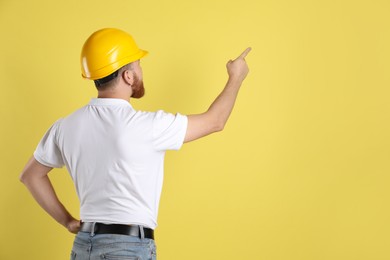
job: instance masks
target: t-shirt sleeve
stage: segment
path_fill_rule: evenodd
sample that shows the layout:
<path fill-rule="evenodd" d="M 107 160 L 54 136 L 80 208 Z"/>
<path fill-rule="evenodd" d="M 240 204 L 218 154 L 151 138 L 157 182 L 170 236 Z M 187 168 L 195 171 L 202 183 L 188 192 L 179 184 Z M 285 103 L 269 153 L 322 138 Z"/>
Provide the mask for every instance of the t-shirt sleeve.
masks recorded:
<path fill-rule="evenodd" d="M 56 121 L 46 133 L 39 143 L 34 153 L 34 156 L 37 161 L 46 166 L 56 168 L 60 168 L 64 166 L 62 155 L 58 147 L 57 141 L 58 127 L 61 120 Z"/>
<path fill-rule="evenodd" d="M 153 121 L 153 139 L 155 148 L 160 151 L 169 150 L 179 150 L 183 144 L 187 128 L 188 121 L 187 116 L 177 113 L 176 115 L 164 112 L 165 111 L 159 111 L 155 113 Z"/>

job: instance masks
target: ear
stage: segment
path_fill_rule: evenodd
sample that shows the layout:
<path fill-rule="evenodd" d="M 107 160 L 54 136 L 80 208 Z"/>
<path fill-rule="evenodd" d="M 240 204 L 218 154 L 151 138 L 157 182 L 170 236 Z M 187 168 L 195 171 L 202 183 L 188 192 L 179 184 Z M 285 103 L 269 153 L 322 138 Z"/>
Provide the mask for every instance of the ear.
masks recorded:
<path fill-rule="evenodd" d="M 134 72 L 130 70 L 125 70 L 122 74 L 123 79 L 125 82 L 127 84 L 131 86 L 134 84 Z"/>

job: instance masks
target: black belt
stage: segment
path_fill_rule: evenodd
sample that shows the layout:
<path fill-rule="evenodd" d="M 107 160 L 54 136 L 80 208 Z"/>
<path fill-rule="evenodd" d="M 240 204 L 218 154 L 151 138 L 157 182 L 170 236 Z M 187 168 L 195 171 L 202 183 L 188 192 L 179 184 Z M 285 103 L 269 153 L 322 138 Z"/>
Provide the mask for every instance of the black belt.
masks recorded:
<path fill-rule="evenodd" d="M 110 224 L 97 223 L 91 222 L 82 222 L 80 230 L 82 232 L 87 232 L 92 234 L 90 235 L 101 234 L 116 234 L 133 236 L 137 237 L 142 238 L 154 239 L 154 230 L 152 229 L 137 225 Z"/>

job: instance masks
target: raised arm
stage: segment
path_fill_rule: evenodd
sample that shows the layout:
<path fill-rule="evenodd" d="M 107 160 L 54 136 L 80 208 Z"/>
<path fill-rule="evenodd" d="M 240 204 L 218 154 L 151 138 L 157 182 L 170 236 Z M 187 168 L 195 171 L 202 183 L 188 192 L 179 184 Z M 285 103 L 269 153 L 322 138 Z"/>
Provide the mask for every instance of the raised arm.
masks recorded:
<path fill-rule="evenodd" d="M 201 114 L 189 115 L 188 118 L 188 126 L 184 142 L 189 142 L 218 131 L 222 131 L 230 115 L 235 103 L 241 84 L 246 77 L 249 71 L 245 58 L 252 48 L 247 48 L 239 57 L 234 60 L 229 60 L 226 66 L 229 78 L 224 89 L 223 90 L 211 105 L 207 111 Z"/>

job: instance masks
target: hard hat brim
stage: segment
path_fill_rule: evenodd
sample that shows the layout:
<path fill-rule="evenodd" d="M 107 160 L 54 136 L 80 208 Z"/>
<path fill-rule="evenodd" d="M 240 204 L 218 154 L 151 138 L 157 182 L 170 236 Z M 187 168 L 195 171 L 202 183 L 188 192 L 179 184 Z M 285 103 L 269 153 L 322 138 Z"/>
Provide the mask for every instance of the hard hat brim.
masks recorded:
<path fill-rule="evenodd" d="M 128 64 L 136 61 L 144 57 L 148 54 L 148 51 L 143 50 L 139 49 L 139 51 L 135 54 L 125 57 L 113 63 L 94 71 L 93 76 L 91 75 L 84 75 L 84 73 L 82 73 L 82 77 L 86 79 L 94 80 L 103 78 L 111 74 L 115 71 Z"/>

